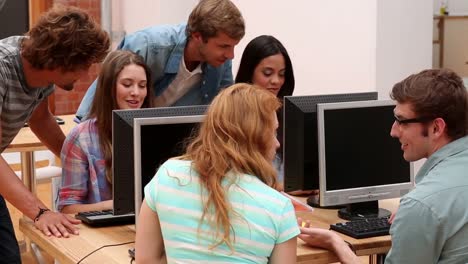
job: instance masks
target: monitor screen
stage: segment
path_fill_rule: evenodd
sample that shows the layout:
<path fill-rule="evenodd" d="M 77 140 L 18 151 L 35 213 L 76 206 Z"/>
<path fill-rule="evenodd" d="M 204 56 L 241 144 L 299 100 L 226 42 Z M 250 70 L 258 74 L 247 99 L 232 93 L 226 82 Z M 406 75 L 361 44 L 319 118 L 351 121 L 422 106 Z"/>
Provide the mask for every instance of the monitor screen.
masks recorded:
<path fill-rule="evenodd" d="M 159 166 L 170 158 L 184 154 L 189 140 L 197 130 L 204 117 L 203 115 L 195 115 L 193 116 L 159 117 L 149 118 L 136 118 L 134 121 L 134 131 L 135 193 L 135 211 L 136 217 L 138 217 L 141 204 L 144 197 L 144 188 L 154 176 Z"/>
<path fill-rule="evenodd" d="M 283 137 L 284 181 L 284 188 L 286 192 L 302 190 L 312 190 L 319 189 L 319 173 L 317 125 L 317 104 L 322 103 L 326 103 L 356 101 L 377 100 L 377 92 L 368 92 L 364 93 L 335 94 L 325 95 L 297 96 L 288 96 L 284 97 L 284 103 L 283 112 L 284 116 Z"/>
<path fill-rule="evenodd" d="M 404 160 L 400 142 L 390 136 L 391 127 L 395 119 L 393 112 L 395 105 L 393 101 L 366 101 L 362 102 L 354 102 L 323 104 L 318 104 L 319 148 L 320 202 L 322 206 L 349 204 L 366 202 L 403 196 L 413 188 L 413 177 L 411 164 Z"/>
<path fill-rule="evenodd" d="M 134 119 L 139 118 L 165 117 L 184 116 L 203 115 L 207 109 L 207 105 L 199 105 L 195 106 L 165 107 L 156 108 L 129 110 L 113 110 L 112 139 L 112 149 L 113 195 L 113 202 L 114 214 L 119 215 L 131 213 L 135 212 L 135 189 L 134 184 L 135 180 L 134 153 Z M 156 138 L 164 142 L 165 138 Z M 158 150 L 155 147 L 155 152 Z"/>

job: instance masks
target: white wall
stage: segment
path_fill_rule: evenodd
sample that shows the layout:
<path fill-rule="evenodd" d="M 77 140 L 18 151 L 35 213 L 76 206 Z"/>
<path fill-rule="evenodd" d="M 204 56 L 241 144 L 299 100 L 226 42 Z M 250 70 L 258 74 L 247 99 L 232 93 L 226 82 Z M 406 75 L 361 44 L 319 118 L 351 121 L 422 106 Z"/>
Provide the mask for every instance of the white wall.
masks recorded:
<path fill-rule="evenodd" d="M 131 33 L 141 29 L 147 27 L 159 24 L 177 24 L 182 22 L 186 22 L 189 15 L 192 9 L 198 2 L 197 0 L 120 0 L 112 2 L 115 5 L 121 5 L 123 10 L 122 19 L 126 33 Z"/>
<path fill-rule="evenodd" d="M 377 36 L 376 65 L 376 89 L 379 93 L 379 99 L 388 99 L 389 92 L 395 83 L 403 79 L 410 74 L 415 73 L 427 68 L 432 68 L 432 57 L 433 11 L 432 6 L 428 0 L 394 0 L 390 1 L 386 0 L 379 0 L 377 11 Z"/>
<path fill-rule="evenodd" d="M 234 62 L 234 71 L 237 71 L 238 61 L 246 44 L 253 38 L 262 34 L 271 34 L 278 38 L 285 46 L 290 54 L 295 73 L 296 81 L 295 95 L 348 92 L 352 91 L 364 91 L 375 90 L 374 80 L 375 58 L 375 45 L 376 5 L 374 0 L 357 0 L 361 3 L 356 6 L 356 1 L 330 0 L 325 1 L 311 0 L 296 0 L 287 5 L 282 1 L 258 0 L 254 1 L 234 0 L 235 4 L 239 7 L 246 21 L 246 35 L 236 49 L 236 58 Z M 265 5 L 269 5 L 266 13 Z"/>

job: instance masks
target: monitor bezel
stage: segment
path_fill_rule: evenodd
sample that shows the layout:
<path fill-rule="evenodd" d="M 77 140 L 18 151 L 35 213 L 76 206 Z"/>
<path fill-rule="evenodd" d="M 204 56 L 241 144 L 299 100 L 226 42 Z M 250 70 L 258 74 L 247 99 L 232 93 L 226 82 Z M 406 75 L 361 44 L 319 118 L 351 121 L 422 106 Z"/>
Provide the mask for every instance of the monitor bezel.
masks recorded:
<path fill-rule="evenodd" d="M 141 205 L 143 201 L 143 195 L 141 165 L 141 127 L 148 125 L 164 125 L 175 124 L 198 123 L 202 123 L 204 119 L 205 115 L 190 115 L 185 116 L 157 117 L 137 118 L 133 119 L 134 147 L 134 190 L 135 196 L 134 196 L 136 223 L 137 223 Z"/>
<path fill-rule="evenodd" d="M 317 105 L 319 158 L 319 174 L 320 196 L 320 206 L 329 206 L 365 202 L 400 197 L 414 188 L 414 173 L 413 164 L 411 161 L 409 164 L 410 181 L 402 183 L 392 184 L 335 190 L 327 190 L 326 186 L 326 173 L 325 136 L 324 117 L 325 111 L 330 110 L 357 108 L 367 108 L 385 106 L 395 106 L 395 102 L 391 100 L 379 100 L 375 101 L 366 101 L 346 102 L 319 104 Z M 392 124 L 389 124 L 389 138 L 390 136 L 390 128 Z"/>
<path fill-rule="evenodd" d="M 306 130 L 308 120 L 304 116 L 314 115 L 314 134 L 317 135 L 317 105 L 321 103 L 331 103 L 374 100 L 378 100 L 378 92 L 373 91 L 367 92 L 344 93 L 330 94 L 304 95 L 285 96 L 283 100 L 283 142 L 283 154 L 284 170 L 283 185 L 286 192 L 303 191 L 309 191 L 315 189 L 319 189 L 319 181 L 318 168 L 315 168 L 313 172 L 305 172 L 305 155 L 306 151 L 304 142 L 290 141 L 286 138 L 292 139 L 303 138 L 307 136 L 306 133 L 310 133 L 311 131 Z M 314 150 L 315 154 L 314 164 L 318 167 L 318 142 L 313 146 L 317 148 Z M 300 111 L 301 117 L 300 119 L 288 117 L 289 113 Z M 318 141 L 317 137 L 313 140 Z M 286 131 L 291 129 L 294 131 Z"/>
<path fill-rule="evenodd" d="M 119 215 L 127 214 L 135 212 L 134 203 L 134 162 L 134 146 L 133 119 L 138 118 L 165 117 L 178 116 L 204 115 L 208 109 L 208 105 L 192 105 L 190 106 L 179 106 L 135 109 L 121 110 L 113 110 L 112 117 L 112 174 L 113 180 L 112 191 L 114 214 Z M 131 187 L 131 193 L 122 195 L 123 192 L 128 192 Z M 115 178 L 117 174 L 118 179 Z"/>

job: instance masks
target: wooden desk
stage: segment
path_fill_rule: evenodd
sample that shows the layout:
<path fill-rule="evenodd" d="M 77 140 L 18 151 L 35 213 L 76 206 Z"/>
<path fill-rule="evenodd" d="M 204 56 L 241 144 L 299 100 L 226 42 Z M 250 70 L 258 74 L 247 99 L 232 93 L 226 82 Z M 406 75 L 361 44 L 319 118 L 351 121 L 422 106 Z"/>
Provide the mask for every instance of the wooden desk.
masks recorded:
<path fill-rule="evenodd" d="M 391 246 L 391 238 L 389 235 L 362 239 L 355 239 L 340 233 L 338 233 L 344 240 L 352 244 L 358 256 L 364 256 L 371 255 L 371 264 L 376 254 L 384 254 L 388 252 Z M 326 250 L 312 248 L 306 245 L 300 240 L 298 240 L 297 263 L 325 263 L 338 262 L 338 260 L 334 254 Z M 337 210 L 333 210 L 316 208 L 313 212 L 308 212 L 306 213 L 300 212 L 296 215 L 305 219 L 311 220 L 311 226 L 320 228 L 329 229 L 330 224 L 340 222 L 344 222 L 347 220 L 340 219 L 337 215 Z M 397 210 L 399 203 L 399 199 L 379 200 L 379 206 L 393 212 Z M 305 201 L 305 198 L 301 198 Z"/>
<path fill-rule="evenodd" d="M 67 238 L 46 237 L 43 233 L 35 228 L 32 221 L 28 219 L 20 219 L 20 230 L 27 236 L 37 245 L 57 260 L 62 264 L 74 264 L 90 253 L 99 248 L 106 245 L 117 244 L 134 241 L 135 233 L 133 226 L 117 226 L 111 227 L 91 228 L 83 224 L 80 227 L 80 235 Z M 90 263 L 115 264 L 119 263 L 126 264 L 130 263 L 130 258 L 127 250 L 135 247 L 134 243 L 118 246 L 106 247 L 99 250 L 85 258 L 81 263 Z"/>
<path fill-rule="evenodd" d="M 22 178 L 24 183 L 29 190 L 33 193 L 35 193 L 35 176 L 34 155 L 34 151 L 47 149 L 44 145 L 36 136 L 29 127 L 25 127 L 20 130 L 18 134 L 13 140 L 10 144 L 5 150 L 5 152 L 20 152 L 21 158 L 21 164 Z M 60 126 L 64 134 L 67 135 L 76 124 L 73 120 L 74 115 L 67 115 L 63 116 L 60 116 L 66 123 Z"/>
<path fill-rule="evenodd" d="M 48 238 L 35 228 L 30 220 L 26 219 L 20 219 L 20 230 L 34 242 L 63 264 L 71 263 L 75 263 L 94 250 L 104 245 L 124 243 L 134 240 L 135 233 L 132 225 L 100 228 L 91 228 L 82 224 L 80 227 L 80 235 L 66 239 L 62 238 Z M 361 256 L 387 253 L 391 245 L 391 240 L 390 236 L 385 236 L 363 239 L 354 239 L 345 235 L 340 234 L 344 239 L 352 244 L 356 250 L 357 255 Z M 94 253 L 88 257 L 81 263 L 129 263 L 128 249 L 133 248 L 134 243 L 126 245 L 104 248 Z M 337 262 L 338 260 L 334 254 L 326 250 L 306 246 L 301 240 L 298 240 L 297 263 L 326 263 Z M 335 210 L 316 209 L 312 213 L 298 213 L 299 216 L 305 219 L 310 219 L 312 226 L 328 229 L 331 222 L 332 224 L 340 221 Z M 382 200 L 379 206 L 394 212 L 398 206 L 398 199 Z"/>

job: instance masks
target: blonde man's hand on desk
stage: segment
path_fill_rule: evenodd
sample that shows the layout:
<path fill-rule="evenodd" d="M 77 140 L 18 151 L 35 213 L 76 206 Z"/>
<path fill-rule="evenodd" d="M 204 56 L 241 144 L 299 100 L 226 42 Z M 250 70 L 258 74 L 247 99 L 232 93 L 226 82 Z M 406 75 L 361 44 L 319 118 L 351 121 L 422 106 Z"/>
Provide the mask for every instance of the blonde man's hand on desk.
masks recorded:
<path fill-rule="evenodd" d="M 346 242 L 338 235 L 332 231 L 320 228 L 314 228 L 310 227 L 310 221 L 308 220 L 304 222 L 301 218 L 298 218 L 298 222 L 300 229 L 301 233 L 298 237 L 310 246 L 322 248 L 329 250 L 335 253 L 341 263 L 346 264 L 356 264 L 360 263 L 359 259 L 354 253 Z"/>

